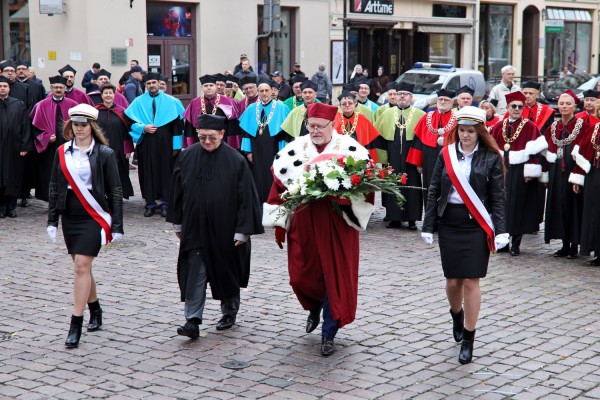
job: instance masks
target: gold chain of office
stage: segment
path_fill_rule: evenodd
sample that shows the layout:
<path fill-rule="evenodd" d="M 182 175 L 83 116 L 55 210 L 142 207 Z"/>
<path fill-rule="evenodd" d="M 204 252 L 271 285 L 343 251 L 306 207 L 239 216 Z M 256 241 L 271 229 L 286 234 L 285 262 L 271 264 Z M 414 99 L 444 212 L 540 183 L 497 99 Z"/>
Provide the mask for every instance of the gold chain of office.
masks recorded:
<path fill-rule="evenodd" d="M 270 112 L 265 122 L 264 123 L 260 121 L 260 108 L 261 102 L 258 102 L 256 106 L 256 121 L 258 125 L 259 131 L 258 129 L 259 135 L 262 135 L 264 128 L 268 125 L 272 118 L 277 104 L 277 101 L 270 100 L 272 101 L 272 107 Z M 265 107 L 263 104 L 263 108 Z"/>
<path fill-rule="evenodd" d="M 216 98 L 213 108 L 211 112 L 211 115 L 216 115 L 218 105 L 220 104 L 220 94 L 218 94 L 217 93 Z M 201 109 L 203 114 L 207 114 L 206 107 L 204 100 L 205 98 L 203 94 L 201 97 Z"/>
<path fill-rule="evenodd" d="M 502 136 L 505 142 L 504 149 L 504 151 L 509 151 L 511 146 L 511 143 L 515 141 L 519 136 L 525 124 L 530 120 L 525 118 L 521 121 L 513 135 L 509 137 L 506 132 L 508 123 L 508 118 L 503 121 L 502 128 Z"/>
<path fill-rule="evenodd" d="M 345 135 L 351 135 L 355 133 L 357 126 L 359 115 L 359 113 L 355 111 L 351 129 L 347 131 L 345 121 L 346 119 L 341 111 L 340 110 L 341 121 L 341 125 L 342 133 Z"/>
<path fill-rule="evenodd" d="M 557 159 L 561 159 L 563 156 L 563 147 L 568 145 L 572 143 L 575 139 L 579 133 L 583 123 L 584 122 L 582 118 L 577 118 L 576 123 L 572 132 L 567 138 L 559 140 L 556 137 L 556 128 L 559 121 L 553 122 L 551 126 L 551 137 L 554 144 L 557 145 L 557 154 L 556 152 Z"/>
<path fill-rule="evenodd" d="M 597 144 L 597 140 L 596 140 L 600 127 L 600 123 L 596 123 L 594 129 L 591 139 L 592 146 L 595 152 L 595 159 L 598 160 L 600 159 L 600 144 Z"/>
<path fill-rule="evenodd" d="M 400 124 L 398 112 L 399 108 L 398 107 L 394 107 L 394 120 L 397 127 L 402 131 L 406 130 L 407 127 L 410 126 L 415 110 L 415 107 L 410 107 L 410 111 L 408 116 L 403 124 Z M 404 110 L 400 111 L 402 117 L 404 117 L 404 113 L 403 115 Z"/>

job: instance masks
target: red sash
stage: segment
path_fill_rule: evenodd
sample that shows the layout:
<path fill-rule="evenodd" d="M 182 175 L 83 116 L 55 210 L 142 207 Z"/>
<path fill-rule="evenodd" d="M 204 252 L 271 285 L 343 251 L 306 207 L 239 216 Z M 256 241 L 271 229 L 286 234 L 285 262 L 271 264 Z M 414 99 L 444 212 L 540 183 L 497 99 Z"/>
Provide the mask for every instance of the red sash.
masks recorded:
<path fill-rule="evenodd" d="M 459 194 L 470 213 L 474 217 L 486 234 L 488 247 L 491 252 L 495 252 L 495 238 L 493 222 L 489 213 L 473 189 L 464 175 L 456 173 L 455 166 L 458 166 L 458 161 L 455 144 L 451 144 L 442 148 L 442 154 L 444 159 L 447 172 L 453 185 Z"/>
<path fill-rule="evenodd" d="M 83 206 L 86 211 L 101 227 L 101 244 L 104 245 L 112 241 L 111 227 L 112 221 L 110 214 L 103 210 L 100 205 L 85 186 L 85 185 L 75 170 L 73 163 L 71 151 L 67 156 L 65 153 L 65 144 L 72 143 L 71 141 L 62 145 L 58 149 L 58 153 L 61 169 L 71 188 Z"/>

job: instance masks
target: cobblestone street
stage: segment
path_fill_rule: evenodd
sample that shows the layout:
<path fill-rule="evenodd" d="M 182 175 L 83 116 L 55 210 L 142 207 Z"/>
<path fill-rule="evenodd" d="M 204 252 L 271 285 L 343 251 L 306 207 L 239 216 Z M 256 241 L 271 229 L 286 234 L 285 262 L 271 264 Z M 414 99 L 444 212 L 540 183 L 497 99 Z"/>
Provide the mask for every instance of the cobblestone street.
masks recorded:
<path fill-rule="evenodd" d="M 587 266 L 582 258 L 573 261 L 551 257 L 561 243 L 543 244 L 542 235 L 525 236 L 519 258 L 504 254 L 492 255 L 487 278 L 482 281 L 483 304 L 477 330 L 473 364 L 461 366 L 457 360 L 459 345 L 453 341 L 437 242 L 431 248 L 422 242 L 418 231 L 386 229 L 382 219 L 384 210 L 378 206 L 367 231 L 361 234 L 360 288 L 357 320 L 338 332 L 335 354 L 327 358 L 320 356 L 320 328 L 311 334 L 303 332 L 307 314 L 299 305 L 288 283 L 286 252 L 277 248 L 272 230 L 253 238 L 253 261 L 249 287 L 242 292 L 241 310 L 233 329 L 221 332 L 214 330 L 220 314 L 218 301 L 208 299 L 199 340 L 191 341 L 176 334 L 176 327 L 184 322 L 176 278 L 177 238 L 160 216 L 143 218 L 143 202 L 136 187 L 136 196 L 125 203 L 125 239 L 102 251 L 93 266 L 104 314 L 103 330 L 83 335 L 78 349 L 69 350 L 64 347 L 72 306 L 72 267 L 59 231 L 58 244 L 52 244 L 46 236 L 46 204 L 34 199 L 28 209 L 18 207 L 19 217 L 0 221 L 0 399 L 76 399 L 99 398 L 128 399 L 362 399 L 600 399 L 600 268 Z M 222 365 L 233 360 L 249 363 L 244 369 L 228 369 Z M 137 187 L 137 171 L 130 172 Z"/>

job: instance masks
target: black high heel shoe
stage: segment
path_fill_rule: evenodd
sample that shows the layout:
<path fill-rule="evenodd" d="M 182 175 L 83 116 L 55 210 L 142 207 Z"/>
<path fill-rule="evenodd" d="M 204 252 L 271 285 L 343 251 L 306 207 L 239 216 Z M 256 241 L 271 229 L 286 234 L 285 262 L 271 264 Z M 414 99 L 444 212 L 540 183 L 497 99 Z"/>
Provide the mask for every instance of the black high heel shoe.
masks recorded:
<path fill-rule="evenodd" d="M 65 344 L 66 348 L 77 348 L 81 337 L 83 320 L 83 316 L 78 316 L 72 315 L 71 320 L 69 332 Z"/>
<path fill-rule="evenodd" d="M 452 317 L 453 321 L 453 335 L 454 339 L 457 343 L 461 342 L 463 338 L 464 322 L 464 312 L 462 308 L 456 315 L 450 308 L 450 313 Z"/>
<path fill-rule="evenodd" d="M 96 331 L 100 329 L 102 325 L 102 311 L 98 299 L 97 301 L 88 304 L 90 312 L 90 319 L 87 327 L 87 331 L 90 332 Z"/>
<path fill-rule="evenodd" d="M 459 362 L 462 364 L 466 364 L 471 363 L 472 359 L 473 352 L 473 348 L 475 333 L 476 330 L 470 331 L 464 328 L 463 334 L 463 338 L 459 355 Z"/>

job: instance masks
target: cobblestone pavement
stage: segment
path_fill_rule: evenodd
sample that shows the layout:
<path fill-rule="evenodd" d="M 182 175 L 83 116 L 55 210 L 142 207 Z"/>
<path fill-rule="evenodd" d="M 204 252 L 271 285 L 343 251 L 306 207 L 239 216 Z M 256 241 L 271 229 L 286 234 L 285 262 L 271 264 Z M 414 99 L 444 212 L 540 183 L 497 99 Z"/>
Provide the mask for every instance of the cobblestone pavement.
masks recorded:
<path fill-rule="evenodd" d="M 457 360 L 459 346 L 453 340 L 437 246 L 425 246 L 417 232 L 386 229 L 382 221 L 383 210 L 379 207 L 361 241 L 361 268 L 357 319 L 338 333 L 336 353 L 327 359 L 319 355 L 319 329 L 309 335 L 304 332 L 306 316 L 289 288 L 285 252 L 277 248 L 271 230 L 253 239 L 253 263 L 249 287 L 242 292 L 242 305 L 235 328 L 220 333 L 213 328 L 220 317 L 218 302 L 208 299 L 201 338 L 194 341 L 176 335 L 176 327 L 184 322 L 175 276 L 178 243 L 170 227 L 161 217 L 143 218 L 142 199 L 136 197 L 125 203 L 125 239 L 100 253 L 93 268 L 104 313 L 103 330 L 83 335 L 78 349 L 64 349 L 71 309 L 72 271 L 59 229 L 59 244 L 50 243 L 45 233 L 46 204 L 35 200 L 28 209 L 18 208 L 19 219 L 0 219 L 0 398 L 39 399 L 75 399 L 98 398 L 129 399 L 226 399 L 249 398 L 290 399 L 544 399 L 600 399 L 600 268 L 585 266 L 583 258 L 572 261 L 550 257 L 560 244 L 544 245 L 540 235 L 524 237 L 521 256 L 492 255 L 487 279 L 482 280 L 483 303 L 476 338 L 474 363 L 462 367 Z M 248 362 L 248 367 L 235 370 L 222 367 L 228 361 Z"/>

